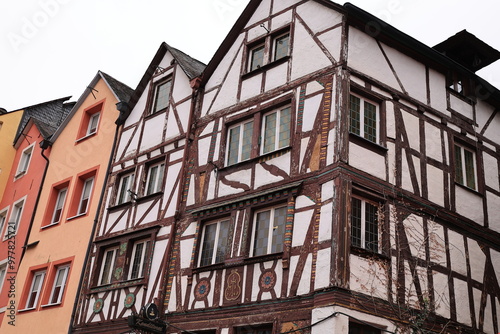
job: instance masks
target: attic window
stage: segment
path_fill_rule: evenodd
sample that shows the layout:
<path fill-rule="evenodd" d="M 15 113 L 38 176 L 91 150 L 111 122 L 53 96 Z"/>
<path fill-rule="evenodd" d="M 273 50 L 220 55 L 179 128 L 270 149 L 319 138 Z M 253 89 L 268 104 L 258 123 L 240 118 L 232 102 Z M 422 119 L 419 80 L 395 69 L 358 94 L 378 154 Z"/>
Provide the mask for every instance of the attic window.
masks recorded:
<path fill-rule="evenodd" d="M 77 142 L 97 134 L 99 127 L 101 119 L 104 102 L 103 100 L 84 110 L 77 138 Z"/>
<path fill-rule="evenodd" d="M 262 67 L 273 63 L 290 55 L 289 54 L 290 27 L 286 27 L 285 29 L 281 29 L 253 42 L 248 45 L 248 53 L 247 72 L 251 72 L 257 70 Z"/>
<path fill-rule="evenodd" d="M 159 83 L 155 85 L 154 90 L 153 102 L 152 106 L 151 113 L 156 113 L 164 110 L 168 108 L 170 98 L 171 90 L 171 86 L 172 80 L 167 80 Z"/>
<path fill-rule="evenodd" d="M 456 73 L 451 73 L 448 78 L 448 88 L 462 95 L 467 95 L 469 91 L 468 87 L 467 82 L 462 76 Z"/>

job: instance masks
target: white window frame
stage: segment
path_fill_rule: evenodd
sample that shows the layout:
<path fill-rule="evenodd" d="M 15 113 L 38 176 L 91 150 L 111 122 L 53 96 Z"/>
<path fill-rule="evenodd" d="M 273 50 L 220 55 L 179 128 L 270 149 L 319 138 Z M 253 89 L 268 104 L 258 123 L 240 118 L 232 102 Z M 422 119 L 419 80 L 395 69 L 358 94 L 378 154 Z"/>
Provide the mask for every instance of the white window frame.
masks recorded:
<path fill-rule="evenodd" d="M 107 285 L 111 283 L 112 278 L 115 267 L 117 255 L 119 249 L 118 245 L 113 247 L 109 247 L 104 249 L 103 254 L 101 261 L 100 268 L 98 283 L 99 286 L 103 285 Z M 107 255 L 109 252 L 113 252 L 111 256 L 111 260 L 109 264 L 109 268 L 107 268 L 108 273 L 105 273 L 106 268 L 106 263 Z M 103 278 L 107 279 L 106 280 L 103 284 Z M 105 274 L 108 276 L 104 278 Z"/>
<path fill-rule="evenodd" d="M 6 230 L 4 234 L 4 240 L 9 238 L 9 236 L 13 236 L 17 235 L 17 233 L 24 209 L 25 203 L 25 198 L 19 200 L 13 204 L 12 209 L 9 220 L 7 222 L 7 226 Z M 14 226 L 14 231 L 13 233 L 9 233 L 9 226 L 12 225 L 12 222 L 15 222 Z"/>
<path fill-rule="evenodd" d="M 252 147 L 250 149 L 250 157 L 243 159 L 242 155 L 243 151 L 244 127 L 246 124 L 251 123 L 251 130 L 250 141 L 251 145 L 253 145 L 254 118 L 251 118 L 237 124 L 228 127 L 227 132 L 227 137 L 226 156 L 225 160 L 227 165 L 234 165 L 244 161 L 250 160 L 252 157 Z M 239 127 L 240 127 L 240 131 L 238 141 L 237 161 L 229 163 L 230 153 L 231 136 L 230 134 L 232 130 Z"/>
<path fill-rule="evenodd" d="M 52 287 L 48 305 L 56 305 L 61 303 L 65 290 L 68 276 L 70 267 L 70 265 L 62 265 L 57 267 L 56 273 L 54 277 L 54 281 Z M 59 285 L 58 283 L 58 279 L 61 272 L 62 272 L 62 279 Z M 57 294 L 57 296 L 55 296 L 56 291 L 57 287 L 59 290 Z M 56 301 L 53 301 L 54 297 L 56 297 L 57 297 Z"/>
<path fill-rule="evenodd" d="M 477 191 L 478 187 L 477 172 L 477 167 L 476 152 L 473 150 L 465 146 L 458 143 L 455 143 L 454 149 L 455 169 L 456 176 L 454 181 L 459 184 L 470 189 Z M 472 154 L 473 179 L 471 180 L 468 179 L 467 174 L 465 154 L 466 151 Z M 460 162 L 461 168 L 461 174 L 462 182 L 459 181 L 457 177 L 459 173 L 459 171 L 457 167 Z M 461 160 L 458 163 L 456 153 L 457 147 L 460 151 Z M 473 187 L 469 186 L 469 181 L 473 181 L 474 183 Z"/>
<path fill-rule="evenodd" d="M 2 291 L 2 289 L 6 278 L 8 266 L 8 259 L 6 259 L 0 262 L 0 294 Z"/>
<path fill-rule="evenodd" d="M 46 272 L 45 268 L 44 270 L 36 271 L 33 274 L 28 295 L 26 300 L 25 309 L 25 310 L 29 310 L 34 309 L 37 307 L 39 299 L 41 294 Z M 33 301 L 33 304 L 30 308 L 30 302 L 32 298 L 33 293 L 35 293 L 35 297 Z M 37 277 L 41 277 L 39 283 L 36 287 L 35 284 Z"/>
<path fill-rule="evenodd" d="M 58 192 L 53 212 L 50 225 L 58 224 L 61 220 L 63 211 L 67 196 L 68 191 L 68 187 L 64 187 L 66 188 L 59 189 Z M 56 222 L 56 215 L 58 210 L 60 210 L 59 218 L 58 218 Z M 61 198 L 63 191 L 64 193 L 64 198 L 62 198 L 62 202 L 61 203 Z"/>
<path fill-rule="evenodd" d="M 261 134 L 260 132 L 261 137 L 260 154 L 262 155 L 267 154 L 273 152 L 282 148 L 289 147 L 291 139 L 291 128 L 292 124 L 291 123 L 292 112 L 290 106 L 285 106 L 278 109 L 273 110 L 262 115 Z M 266 140 L 265 133 L 266 135 L 266 118 L 273 114 L 277 114 L 276 121 L 276 126 L 274 130 L 275 141 L 274 142 L 274 148 L 266 152 L 264 152 Z M 288 133 L 289 139 L 287 145 L 281 146 L 280 148 L 279 137 L 281 128 L 281 124 L 282 112 L 288 108 L 290 120 L 289 124 Z"/>
<path fill-rule="evenodd" d="M 129 260 L 130 262 L 128 273 L 128 280 L 138 279 L 145 277 L 144 272 L 146 261 L 146 256 L 148 253 L 151 241 L 148 237 L 148 239 L 142 239 L 134 242 L 131 255 Z M 138 274 L 133 276 L 133 269 L 136 264 L 136 255 L 137 249 L 139 245 L 142 245 L 142 253 L 140 256 L 138 266 Z"/>
<path fill-rule="evenodd" d="M 351 92 L 350 94 L 351 95 L 359 99 L 360 99 L 360 121 L 359 119 L 360 124 L 359 129 L 360 133 L 350 132 L 356 135 L 369 141 L 377 144 L 380 143 L 380 124 L 381 120 L 380 111 L 380 105 L 372 100 L 366 98 L 360 95 Z M 366 139 L 364 126 L 365 124 L 365 110 L 364 106 L 365 102 L 370 104 L 375 107 L 376 121 L 375 119 L 376 127 L 376 137 L 375 141 L 367 138 Z M 350 96 L 349 97 L 349 112 L 348 116 L 349 122 L 349 132 L 351 128 L 351 115 Z"/>
<path fill-rule="evenodd" d="M 151 108 L 151 114 L 154 114 L 163 110 L 168 109 L 170 102 L 171 95 L 172 91 L 172 79 L 168 78 L 170 79 L 158 81 L 159 82 L 155 83 L 154 90 L 154 95 L 153 102 Z M 166 105 L 164 108 L 158 109 L 157 102 L 158 104 L 158 98 L 160 87 L 165 86 L 163 85 L 168 85 L 167 94 L 167 98 Z"/>
<path fill-rule="evenodd" d="M 4 227 L 7 225 L 7 219 L 8 211 L 9 207 L 6 208 L 0 211 L 0 235 L 2 235 Z"/>
<path fill-rule="evenodd" d="M 100 122 L 101 111 L 91 114 L 89 117 L 88 128 L 87 126 L 86 136 L 89 136 L 96 133 Z M 93 122 L 96 118 L 97 120 L 94 128 L 93 125 L 92 127 Z"/>
<path fill-rule="evenodd" d="M 16 173 L 15 178 L 18 178 L 26 174 L 29 168 L 30 163 L 33 155 L 34 149 L 34 143 L 33 143 L 22 151 Z"/>
<path fill-rule="evenodd" d="M 360 245 L 354 247 L 357 247 L 378 253 L 380 252 L 381 246 L 381 230 L 378 213 L 380 207 L 376 203 L 367 200 L 361 197 L 356 196 L 352 196 L 352 199 L 360 200 L 361 206 L 361 216 L 359 217 L 360 221 Z M 367 204 L 375 207 L 377 219 L 376 223 L 377 229 L 377 245 L 377 250 L 367 247 L 366 232 L 366 206 Z M 353 211 L 351 207 L 351 217 L 350 221 L 351 227 L 351 243 L 353 239 L 352 233 L 353 225 L 352 227 L 353 221 Z"/>
<path fill-rule="evenodd" d="M 225 260 L 217 261 L 217 254 L 220 248 L 224 248 L 224 259 L 226 256 L 228 251 L 229 251 L 228 247 L 227 238 L 225 239 L 220 237 L 221 227 L 222 224 L 227 224 L 227 229 L 229 230 L 230 219 L 229 218 L 223 219 L 217 221 L 205 223 L 203 226 L 202 235 L 200 240 L 200 244 L 198 260 L 198 266 L 205 266 L 223 262 Z M 210 263 L 202 264 L 203 256 L 206 250 L 203 248 L 205 241 L 206 237 L 206 230 L 208 226 L 212 226 L 216 224 L 216 231 L 213 242 L 214 246 L 211 256 Z"/>
<path fill-rule="evenodd" d="M 161 191 L 165 174 L 165 162 L 159 162 L 149 166 L 146 181 L 146 190 L 145 195 L 150 195 Z M 156 175 L 152 176 L 154 169 L 156 171 Z M 152 180 L 153 177 L 155 178 Z"/>
<path fill-rule="evenodd" d="M 77 215 L 83 215 L 87 213 L 90 205 L 90 203 L 93 187 L 95 178 L 96 177 L 92 176 L 83 181 L 83 184 L 79 202 Z M 88 197 L 85 197 L 86 189 L 86 188 L 89 182 L 90 184 L 88 192 Z M 82 206 L 85 200 L 87 201 L 85 206 L 85 210 L 83 212 L 82 210 Z"/>
<path fill-rule="evenodd" d="M 117 205 L 128 202 L 131 200 L 131 193 L 133 189 L 133 185 L 135 180 L 135 172 L 128 172 L 130 173 L 123 174 L 120 178 L 118 190 L 116 198 L 116 203 Z M 129 189 L 124 189 L 124 187 L 128 188 Z"/>
<path fill-rule="evenodd" d="M 275 245 L 275 240 L 272 233 L 276 230 L 277 226 L 274 226 L 275 212 L 279 209 L 285 209 L 285 219 L 283 223 L 283 233 L 282 237 L 284 238 L 285 231 L 287 220 L 286 222 L 287 206 L 286 204 L 284 205 L 277 205 L 272 207 L 268 207 L 254 212 L 253 216 L 252 237 L 251 241 L 250 252 L 251 256 L 258 256 L 265 255 L 282 252 L 284 248 L 284 240 L 282 244 L 283 249 L 274 251 L 272 249 L 274 243 Z M 263 254 L 255 254 L 255 247 L 257 228 L 257 220 L 258 214 L 262 213 L 267 211 L 271 212 L 270 213 L 268 230 L 267 233 L 267 241 L 266 252 Z"/>

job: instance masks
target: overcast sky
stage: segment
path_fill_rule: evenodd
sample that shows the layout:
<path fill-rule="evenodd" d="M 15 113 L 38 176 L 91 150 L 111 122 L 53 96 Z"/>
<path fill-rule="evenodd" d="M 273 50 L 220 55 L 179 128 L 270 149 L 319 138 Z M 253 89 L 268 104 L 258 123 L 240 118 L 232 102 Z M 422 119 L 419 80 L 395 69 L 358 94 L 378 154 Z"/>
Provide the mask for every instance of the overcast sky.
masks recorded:
<path fill-rule="evenodd" d="M 207 64 L 249 0 L 30 0 L 10 1 L 2 0 L 0 4 L 0 106 L 10 111 L 57 98 L 71 95 L 73 102 L 77 100 L 99 69 L 132 87 L 135 88 L 159 46 L 164 41 Z M 427 45 L 432 46 L 465 29 L 496 49 L 500 49 L 500 38 L 497 26 L 500 3 L 496 0 L 468 1 L 462 0 L 352 0 L 350 2 L 373 14 Z M 477 73 L 500 89 L 500 60 Z"/>

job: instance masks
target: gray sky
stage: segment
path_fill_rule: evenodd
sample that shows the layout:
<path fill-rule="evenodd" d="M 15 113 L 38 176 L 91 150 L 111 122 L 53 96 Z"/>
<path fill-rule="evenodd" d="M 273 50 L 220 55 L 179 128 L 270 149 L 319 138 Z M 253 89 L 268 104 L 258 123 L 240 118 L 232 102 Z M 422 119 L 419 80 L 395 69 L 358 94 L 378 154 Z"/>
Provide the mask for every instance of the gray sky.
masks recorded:
<path fill-rule="evenodd" d="M 77 100 L 99 69 L 130 86 L 135 88 L 159 46 L 164 41 L 205 63 L 209 62 L 214 53 L 246 5 L 249 0 L 29 0 L 11 1 L 3 0 L 0 4 L 0 106 L 9 111 L 72 94 L 72 101 Z M 465 29 L 496 49 L 500 49 L 500 38 L 496 27 L 500 3 L 496 0 L 479 0 L 475 2 L 463 0 L 351 0 L 350 2 L 380 18 L 427 45 L 432 46 Z M 500 60 L 477 73 L 494 85 L 500 88 Z"/>

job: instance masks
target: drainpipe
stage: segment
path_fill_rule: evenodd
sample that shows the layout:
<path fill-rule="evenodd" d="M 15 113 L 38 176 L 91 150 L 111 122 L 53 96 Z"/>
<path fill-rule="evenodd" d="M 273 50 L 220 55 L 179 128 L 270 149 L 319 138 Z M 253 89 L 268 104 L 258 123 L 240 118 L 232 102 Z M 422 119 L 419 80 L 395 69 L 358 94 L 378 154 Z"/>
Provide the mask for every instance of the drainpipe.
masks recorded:
<path fill-rule="evenodd" d="M 84 297 L 84 293 L 82 290 L 85 274 L 91 270 L 87 266 L 89 261 L 95 233 L 98 223 L 100 211 L 101 211 L 105 194 L 106 193 L 108 180 L 111 173 L 111 168 L 115 153 L 119 130 L 128 115 L 129 108 L 127 102 L 119 102 L 115 105 L 120 113 L 118 118 L 115 123 L 116 125 L 113 143 L 111 150 L 107 168 L 97 208 L 85 256 L 82 273 L 81 273 L 76 295 L 71 316 L 68 330 L 68 334 L 73 333 L 75 316 L 80 299 Z"/>
<path fill-rule="evenodd" d="M 35 203 L 32 215 L 30 221 L 26 237 L 24 241 L 24 245 L 22 247 L 21 255 L 19 260 L 18 267 L 19 268 L 25 253 L 25 252 L 29 246 L 34 246 L 39 243 L 37 241 L 31 244 L 28 244 L 29 239 L 31 231 L 33 227 L 35 216 L 36 211 L 37 213 L 37 208 L 40 200 L 41 194 L 50 162 L 48 158 L 44 153 L 46 149 L 50 147 L 53 144 L 48 140 L 45 139 L 40 142 L 40 146 L 42 150 L 41 155 L 46 161 L 46 166 L 45 166 L 40 186 Z"/>

